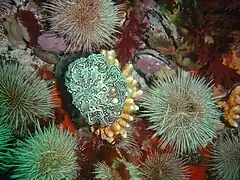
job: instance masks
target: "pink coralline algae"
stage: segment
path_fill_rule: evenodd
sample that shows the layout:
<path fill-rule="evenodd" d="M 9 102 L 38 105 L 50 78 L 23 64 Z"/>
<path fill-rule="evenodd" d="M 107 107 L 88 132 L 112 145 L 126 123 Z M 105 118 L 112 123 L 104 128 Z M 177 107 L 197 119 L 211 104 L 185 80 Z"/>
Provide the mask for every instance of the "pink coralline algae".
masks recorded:
<path fill-rule="evenodd" d="M 140 53 L 135 57 L 136 59 L 136 65 L 135 63 L 136 68 L 142 72 L 143 73 L 147 75 L 148 77 L 153 75 L 154 73 L 158 72 L 161 68 L 167 64 L 168 64 L 166 60 L 163 56 L 160 55 L 155 51 L 148 49 L 140 51 Z"/>
<path fill-rule="evenodd" d="M 160 69 L 162 65 L 160 61 L 159 63 L 159 60 L 155 59 L 155 58 L 148 55 L 142 55 L 139 59 L 136 64 L 137 69 L 138 69 L 144 73 L 145 74 L 152 74 L 156 72 Z"/>
<path fill-rule="evenodd" d="M 41 47 L 42 49 L 46 51 L 55 52 L 59 53 L 60 52 L 66 52 L 67 48 L 68 50 L 68 45 L 62 37 L 58 37 L 56 34 L 52 33 L 45 33 L 38 37 L 38 43 Z M 78 50 L 71 48 L 70 49 L 68 52 L 75 52 Z"/>

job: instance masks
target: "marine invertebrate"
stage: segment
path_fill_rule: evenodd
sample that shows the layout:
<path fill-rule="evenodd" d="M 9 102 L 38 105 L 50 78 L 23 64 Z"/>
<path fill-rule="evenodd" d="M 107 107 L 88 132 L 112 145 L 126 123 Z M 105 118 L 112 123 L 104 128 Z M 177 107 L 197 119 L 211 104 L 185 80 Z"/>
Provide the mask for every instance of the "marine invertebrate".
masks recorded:
<path fill-rule="evenodd" d="M 37 73 L 32 71 L 26 67 L 19 65 L 12 64 L 10 65 L 5 65 L 0 68 L 0 105 L 1 109 L 0 113 L 0 117 L 4 117 L 4 121 L 15 129 L 19 134 L 23 134 L 28 126 L 30 125 L 38 119 L 52 116 L 52 112 L 53 104 L 51 96 L 51 89 L 45 81 L 38 77 Z"/>
<path fill-rule="evenodd" d="M 148 121 L 154 123 L 148 128 L 156 131 L 156 135 L 162 136 L 160 146 L 164 149 L 169 142 L 178 155 L 180 154 L 197 150 L 199 147 L 204 146 L 212 140 L 212 138 L 216 136 L 215 129 L 214 130 L 215 125 L 220 124 L 219 118 L 221 114 L 219 111 L 211 92 L 210 82 L 206 82 L 206 79 L 196 75 L 190 76 L 186 74 L 183 70 L 179 70 L 178 72 L 171 76 L 165 73 L 164 78 L 156 80 L 153 84 L 153 86 L 148 89 L 148 94 L 142 98 L 141 104 L 145 108 L 142 112 L 142 116 L 149 117 Z"/>
<path fill-rule="evenodd" d="M 95 174 L 94 179 L 103 180 L 112 180 L 112 179 L 116 180 L 120 180 L 122 179 L 118 172 L 111 168 L 104 162 L 103 163 L 99 162 L 95 164 L 95 167 L 93 172 L 94 176 Z"/>
<path fill-rule="evenodd" d="M 147 158 L 142 165 L 141 164 L 140 170 L 142 173 L 143 179 L 147 179 L 152 180 L 156 179 L 173 180 L 171 179 L 177 180 L 181 180 L 188 179 L 187 166 L 186 166 L 184 161 L 175 157 L 171 154 L 160 154 L 156 153 L 152 156 L 148 156 Z"/>
<path fill-rule="evenodd" d="M 8 151 L 11 149 L 9 148 L 11 145 L 11 140 L 13 139 L 11 127 L 6 124 L 2 122 L 2 119 L 0 119 L 0 169 L 3 169 L 5 165 L 9 159 L 9 156 Z"/>
<path fill-rule="evenodd" d="M 120 70 L 117 66 L 109 64 L 105 56 L 101 54 L 93 54 L 85 58 L 81 58 L 76 60 L 68 66 L 68 70 L 65 75 L 65 84 L 72 95 L 73 100 L 72 102 L 79 110 L 81 114 L 89 125 L 97 124 L 101 126 L 105 126 L 113 124 L 113 122 L 120 118 L 121 118 L 121 112 L 123 108 L 125 98 L 126 98 L 127 87 L 125 79 Z"/>
<path fill-rule="evenodd" d="M 240 179 L 240 165 L 239 167 L 240 161 L 240 141 L 239 136 L 235 135 L 226 135 L 223 139 L 223 137 L 218 139 L 217 143 L 213 146 L 213 150 L 211 154 L 211 162 L 212 160 L 211 166 L 213 171 L 215 171 L 214 175 L 217 177 L 215 178 L 219 180 L 232 179 Z"/>
<path fill-rule="evenodd" d="M 59 130 L 53 124 L 43 130 L 38 126 L 37 131 L 27 139 L 23 141 L 18 141 L 17 148 L 13 150 L 13 153 L 15 158 L 13 166 L 15 168 L 13 172 L 12 178 L 23 179 L 29 180 L 32 179 L 44 179 L 48 180 L 59 179 L 75 179 L 79 168 L 77 162 L 76 163 L 77 158 L 76 151 L 78 145 L 76 139 L 68 131 L 64 131 L 61 126 Z"/>
<path fill-rule="evenodd" d="M 128 91 L 126 93 L 126 98 L 124 102 L 122 112 L 121 110 L 120 118 L 115 121 L 112 125 L 103 127 L 96 126 L 92 125 L 92 132 L 93 130 L 96 134 L 101 135 L 101 138 L 106 140 L 111 143 L 115 143 L 114 139 L 119 133 L 123 138 L 127 136 L 127 132 L 125 129 L 130 126 L 128 123 L 134 120 L 134 113 L 140 108 L 135 104 L 134 100 L 138 98 L 142 95 L 143 91 L 139 90 L 137 81 L 134 79 L 132 75 L 133 71 L 133 66 L 130 62 L 122 69 L 122 73 L 125 78 Z M 114 51 L 107 51 L 103 50 L 102 53 L 107 59 L 110 64 L 115 64 L 115 66 L 119 66 L 119 63 L 117 59 L 116 60 L 116 55 Z"/>
<path fill-rule="evenodd" d="M 224 106 L 224 118 L 226 122 L 227 123 L 232 126 L 234 127 L 238 127 L 239 120 L 240 116 L 240 86 L 236 86 L 232 91 L 228 99 L 226 103 L 225 101 L 223 108 Z"/>
<path fill-rule="evenodd" d="M 120 25 L 121 18 L 120 17 L 120 12 L 121 6 L 116 4 L 110 0 L 73 0 L 56 0 L 45 3 L 44 7 L 51 15 L 45 19 L 51 23 L 51 31 L 52 31 L 65 38 L 70 47 L 77 48 L 84 51 L 93 51 L 99 48 L 104 45 L 111 45 L 115 43 L 117 38 L 115 36 L 117 26 Z"/>
<path fill-rule="evenodd" d="M 81 114 L 89 125 L 92 125 L 92 131 L 94 131 L 102 137 L 110 142 L 113 142 L 115 134 L 121 134 L 124 138 L 126 135 L 124 128 L 130 125 L 126 122 L 134 120 L 131 114 L 135 112 L 138 108 L 134 103 L 134 99 L 141 95 L 143 91 L 138 91 L 137 86 L 137 82 L 131 75 L 133 68 L 132 64 L 130 64 L 121 71 L 114 51 L 104 51 L 100 54 L 94 54 L 87 57 L 89 58 L 80 58 L 69 65 L 68 70 L 65 75 L 65 84 L 72 95 L 73 99 L 73 103 L 79 110 Z"/>

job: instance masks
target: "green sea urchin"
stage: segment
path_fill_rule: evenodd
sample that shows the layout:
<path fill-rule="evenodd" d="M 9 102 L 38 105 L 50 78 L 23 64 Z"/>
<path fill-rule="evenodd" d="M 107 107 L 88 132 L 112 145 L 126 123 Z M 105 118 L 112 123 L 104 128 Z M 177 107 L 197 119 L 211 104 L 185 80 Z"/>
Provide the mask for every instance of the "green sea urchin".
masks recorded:
<path fill-rule="evenodd" d="M 165 180 L 183 180 L 188 179 L 187 167 L 186 167 L 184 162 L 171 154 L 160 154 L 156 153 L 152 156 L 148 156 L 147 158 L 142 165 L 140 169 L 144 178 L 142 179 L 154 180 L 158 179 Z"/>
<path fill-rule="evenodd" d="M 39 77 L 36 72 L 33 72 L 27 68 L 19 65 L 5 65 L 0 68 L 0 117 L 4 117 L 6 123 L 11 125 L 15 130 L 19 130 L 19 133 L 22 134 L 29 124 L 32 124 L 33 120 L 40 118 L 48 117 L 52 116 L 52 111 L 53 105 L 51 95 L 51 90 L 46 82 Z"/>
<path fill-rule="evenodd" d="M 52 15 L 47 18 L 51 25 L 51 30 L 56 33 L 62 37 L 65 37 L 66 42 L 74 49 L 76 49 L 90 52 L 96 49 L 103 45 L 111 45 L 116 42 L 116 38 L 113 34 L 117 32 L 116 28 L 120 23 L 119 12 L 120 6 L 115 4 L 113 1 L 109 0 L 56 0 L 45 3 L 45 7 L 46 11 Z"/>
<path fill-rule="evenodd" d="M 13 152 L 15 159 L 14 169 L 12 178 L 22 179 L 27 180 L 39 179 L 50 180 L 58 180 L 63 179 L 72 180 L 77 177 L 78 168 L 76 150 L 78 145 L 76 140 L 68 131 L 64 131 L 61 126 L 59 130 L 53 125 L 49 126 L 51 127 L 42 129 L 38 126 L 38 130 L 36 131 L 34 135 L 30 135 L 30 137 L 24 141 L 20 141 L 17 143 L 18 147 L 12 151 Z"/>
<path fill-rule="evenodd" d="M 213 151 L 211 155 L 211 157 L 212 165 L 211 163 L 212 168 L 211 169 L 216 173 L 213 175 L 216 175 L 216 179 L 221 180 L 240 179 L 240 140 L 239 136 L 233 135 L 232 136 L 226 135 L 226 136 L 219 139 L 218 139 L 217 143 L 213 146 Z"/>
<path fill-rule="evenodd" d="M 94 179 L 101 180 L 120 180 L 122 179 L 118 172 L 117 172 L 113 169 L 108 166 L 105 162 L 101 163 L 102 162 L 99 162 L 95 164 L 95 167 L 93 172 L 94 176 Z"/>
<path fill-rule="evenodd" d="M 149 128 L 150 129 L 155 130 L 157 135 L 161 136 L 162 139 L 160 147 L 165 148 L 167 144 L 173 145 L 173 150 L 178 154 L 189 153 L 187 152 L 196 151 L 199 146 L 204 146 L 212 140 L 216 135 L 214 127 L 219 123 L 220 123 L 219 118 L 221 114 L 218 109 L 212 94 L 210 84 L 206 82 L 205 78 L 199 77 L 195 75 L 190 76 L 185 74 L 183 70 L 179 70 L 176 74 L 171 76 L 165 75 L 165 78 L 155 81 L 153 86 L 149 88 L 148 93 L 143 99 L 142 104 L 145 109 L 142 116 L 149 117 L 149 121 L 153 123 Z"/>
<path fill-rule="evenodd" d="M 97 124 L 103 126 L 111 125 L 117 120 L 121 118 L 121 113 L 124 107 L 124 102 L 126 98 L 126 93 L 128 90 L 126 81 L 120 70 L 117 66 L 109 64 L 105 56 L 101 54 L 93 54 L 85 58 L 81 58 L 76 60 L 68 66 L 68 70 L 65 75 L 65 84 L 72 95 L 73 99 L 73 103 L 79 110 L 81 114 L 89 125 Z"/>
<path fill-rule="evenodd" d="M 11 128 L 7 125 L 3 123 L 2 124 L 2 119 L 0 119 L 0 169 L 4 169 L 6 164 L 5 164 L 9 159 L 9 155 L 8 153 L 10 149 L 9 148 L 11 145 L 11 143 L 10 143 L 12 140 L 13 139 L 12 132 Z"/>

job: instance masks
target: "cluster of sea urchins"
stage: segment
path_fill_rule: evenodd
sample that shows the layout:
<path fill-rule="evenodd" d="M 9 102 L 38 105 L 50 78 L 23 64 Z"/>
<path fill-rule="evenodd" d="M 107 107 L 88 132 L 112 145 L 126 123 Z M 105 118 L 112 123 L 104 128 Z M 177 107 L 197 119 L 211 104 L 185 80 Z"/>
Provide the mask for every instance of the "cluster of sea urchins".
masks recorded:
<path fill-rule="evenodd" d="M 43 130 L 39 123 L 49 120 L 53 121 L 54 109 L 55 108 L 52 85 L 41 77 L 39 75 L 39 71 L 33 71 L 32 65 L 28 68 L 16 61 L 10 63 L 2 62 L 0 69 L 0 93 L 1 111 L 0 116 L 2 140 L 0 149 L 2 160 L 9 156 L 8 152 L 11 148 L 11 140 L 20 137 L 22 139 L 12 146 L 16 148 L 11 152 L 13 156 L 10 163 L 13 169 L 12 178 L 23 179 L 76 179 L 79 168 L 76 162 L 77 158 L 75 151 L 77 148 L 77 141 L 69 132 L 57 127 L 52 124 Z M 33 2 L 26 8 L 22 2 L 8 0 L 0 3 L 2 25 L 3 31 L 10 43 L 15 45 L 26 44 L 26 48 L 31 48 L 35 46 L 37 42 L 37 37 L 40 32 L 38 23 L 47 22 L 47 27 L 53 33 L 64 38 L 66 49 L 73 48 L 79 51 L 86 51 L 91 52 L 100 49 L 101 46 L 114 44 L 116 40 L 115 34 L 120 23 L 121 19 L 119 15 L 121 6 L 112 1 L 102 0 L 97 1 L 77 0 L 73 0 L 65 1 L 61 0 L 39 3 L 48 16 L 37 14 L 42 12 L 36 12 L 34 8 L 39 5 Z M 103 74 L 110 77 L 107 87 L 116 80 L 113 74 L 117 73 L 121 79 L 118 86 L 122 88 L 117 97 L 112 100 L 113 104 L 120 104 L 115 115 L 110 114 L 112 111 L 98 123 L 99 127 L 113 124 L 117 119 L 121 119 L 124 103 L 127 97 L 128 85 L 118 66 L 110 65 L 108 73 Z M 98 117 L 89 110 L 84 118 L 90 121 Z M 124 116 L 125 120 L 134 120 L 129 111 Z M 104 55 L 100 55 L 104 57 L 99 66 L 100 69 L 103 62 L 108 63 Z M 117 129 L 116 133 L 121 133 L 125 135 L 127 131 Z M 128 125 L 123 119 L 119 124 L 124 127 Z M 34 131 L 34 125 L 36 128 L 35 133 L 29 134 L 29 130 Z M 130 105 L 136 108 L 131 98 Z M 43 17 L 42 21 L 38 22 L 39 17 Z M 131 94 L 136 93 L 136 88 Z M 113 97 L 115 92 L 113 87 Z M 99 96 L 101 99 L 105 96 Z M 107 118 L 110 116 L 115 118 Z M 82 101 L 74 103 L 77 104 Z"/>
<path fill-rule="evenodd" d="M 128 153 L 128 149 L 138 149 L 138 144 L 134 138 L 134 133 L 129 135 L 129 139 L 114 146 L 122 159 L 115 160 L 111 166 L 105 162 L 96 162 L 92 172 L 96 179 L 122 179 L 114 164 L 123 163 L 132 179 L 188 179 L 186 164 L 175 156 L 197 151 L 200 147 L 204 147 L 217 137 L 215 128 L 220 122 L 220 113 L 213 97 L 211 82 L 204 78 L 196 75 L 191 75 L 182 70 L 178 69 L 172 74 L 164 73 L 150 84 L 138 106 L 136 101 L 143 93 L 134 75 L 134 66 L 130 62 L 121 68 L 117 59 L 117 53 L 113 50 L 101 50 L 105 48 L 109 49 L 118 41 L 117 36 L 122 19 L 121 15 L 123 6 L 109 0 L 63 0 L 45 1 L 38 4 L 43 9 L 42 20 L 38 22 L 39 15 L 22 5 L 13 6 L 17 1 L 5 0 L 0 3 L 0 9 L 1 27 L 9 40 L 13 45 L 26 44 L 26 48 L 36 47 L 38 35 L 42 32 L 52 34 L 53 40 L 62 40 L 62 46 L 57 49 L 64 53 L 75 52 L 82 52 L 87 53 L 77 58 L 71 58 L 71 62 L 67 65 L 64 77 L 64 84 L 71 95 L 73 104 L 92 132 L 110 143 L 114 144 L 117 137 L 127 138 L 127 132 L 132 133 L 128 129 L 141 105 L 142 110 L 139 114 L 149 122 L 149 130 L 153 130 L 160 140 L 160 150 L 170 146 L 172 153 L 149 153 L 139 166 L 126 162 L 121 152 Z M 44 179 L 48 180 L 57 179 L 76 179 L 79 175 L 80 168 L 77 163 L 77 153 L 78 145 L 77 138 L 62 127 L 50 123 L 48 127 L 41 128 L 40 121 L 53 120 L 55 106 L 52 93 L 53 89 L 50 83 L 40 77 L 38 72 L 17 63 L 4 64 L 0 68 L 0 168 L 13 167 L 12 178 L 19 179 Z M 212 156 L 212 168 L 218 179 L 240 179 L 238 155 L 239 149 L 239 137 L 228 137 L 218 140 L 214 145 Z M 232 99 L 239 96 L 237 87 L 232 93 L 228 102 L 225 106 L 225 120 L 236 127 L 237 122 L 239 102 Z M 59 56 L 48 52 L 43 52 L 45 59 L 54 57 L 53 64 L 57 64 Z M 40 23 L 46 25 L 47 32 L 40 31 Z M 169 48 L 173 45 L 170 41 L 165 45 Z M 29 130 L 34 131 L 32 127 L 37 127 L 32 135 Z M 135 153 L 141 155 L 142 149 Z M 47 42 L 51 48 L 53 42 Z M 14 141 L 19 137 L 24 140 L 20 140 Z"/>

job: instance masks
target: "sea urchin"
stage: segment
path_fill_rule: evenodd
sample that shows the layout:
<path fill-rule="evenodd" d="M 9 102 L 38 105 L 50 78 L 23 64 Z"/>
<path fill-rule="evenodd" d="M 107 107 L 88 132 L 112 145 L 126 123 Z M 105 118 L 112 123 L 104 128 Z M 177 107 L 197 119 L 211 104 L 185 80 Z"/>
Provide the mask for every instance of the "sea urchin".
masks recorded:
<path fill-rule="evenodd" d="M 183 180 L 188 179 L 187 167 L 185 165 L 184 161 L 181 160 L 177 158 L 171 154 L 160 154 L 156 153 L 152 156 L 148 156 L 147 158 L 142 165 L 140 169 L 144 178 L 142 179 L 154 180 L 158 179 L 169 180 Z"/>
<path fill-rule="evenodd" d="M 52 110 L 53 104 L 51 96 L 51 90 L 46 82 L 39 77 L 36 72 L 33 72 L 29 69 L 20 65 L 5 65 L 0 68 L 0 117 L 4 118 L 7 124 L 10 124 L 15 130 L 19 130 L 19 134 L 23 134 L 26 128 L 36 120 L 41 118 L 48 117 L 52 116 Z"/>
<path fill-rule="evenodd" d="M 164 75 L 165 78 L 155 81 L 153 86 L 149 88 L 148 93 L 143 99 L 142 105 L 145 109 L 143 112 L 143 116 L 149 117 L 149 121 L 153 123 L 149 128 L 150 129 L 155 130 L 157 135 L 161 136 L 161 147 L 165 148 L 167 144 L 173 145 L 173 150 L 178 154 L 189 153 L 187 152 L 196 151 L 199 147 L 204 146 L 212 140 L 212 138 L 216 136 L 215 129 L 214 130 L 216 124 L 220 123 L 219 118 L 221 114 L 218 109 L 212 94 L 210 84 L 206 82 L 205 78 L 199 77 L 196 75 L 189 76 L 182 70 L 180 70 L 172 76 Z"/>
<path fill-rule="evenodd" d="M 39 179 L 50 180 L 55 180 L 66 179 L 71 180 L 77 177 L 78 168 L 76 152 L 77 144 L 76 140 L 68 131 L 64 131 L 62 127 L 58 130 L 55 125 L 51 125 L 48 129 L 46 127 L 43 131 L 38 125 L 38 131 L 36 131 L 34 135 L 30 135 L 30 137 L 24 141 L 20 141 L 17 143 L 18 147 L 12 151 L 13 152 L 15 159 L 13 167 L 15 167 L 12 178 L 22 179 L 27 180 Z"/>
<path fill-rule="evenodd" d="M 212 165 L 211 163 L 212 169 L 214 172 L 215 170 L 216 179 L 220 180 L 235 179 L 240 179 L 240 140 L 239 136 L 233 135 L 232 136 L 226 135 L 223 139 L 223 137 L 218 139 L 217 143 L 213 146 L 213 151 L 211 155 Z"/>
<path fill-rule="evenodd" d="M 109 0 L 56 0 L 45 3 L 44 8 L 45 6 L 46 11 L 50 13 L 50 16 L 46 20 L 50 22 L 51 26 L 51 30 L 60 36 L 65 38 L 66 42 L 69 44 L 69 48 L 77 48 L 77 49 L 90 52 L 96 49 L 103 45 L 112 45 L 117 40 L 113 34 L 117 32 L 116 28 L 120 23 L 121 20 L 119 15 L 120 5 L 116 5 L 113 1 Z"/>

